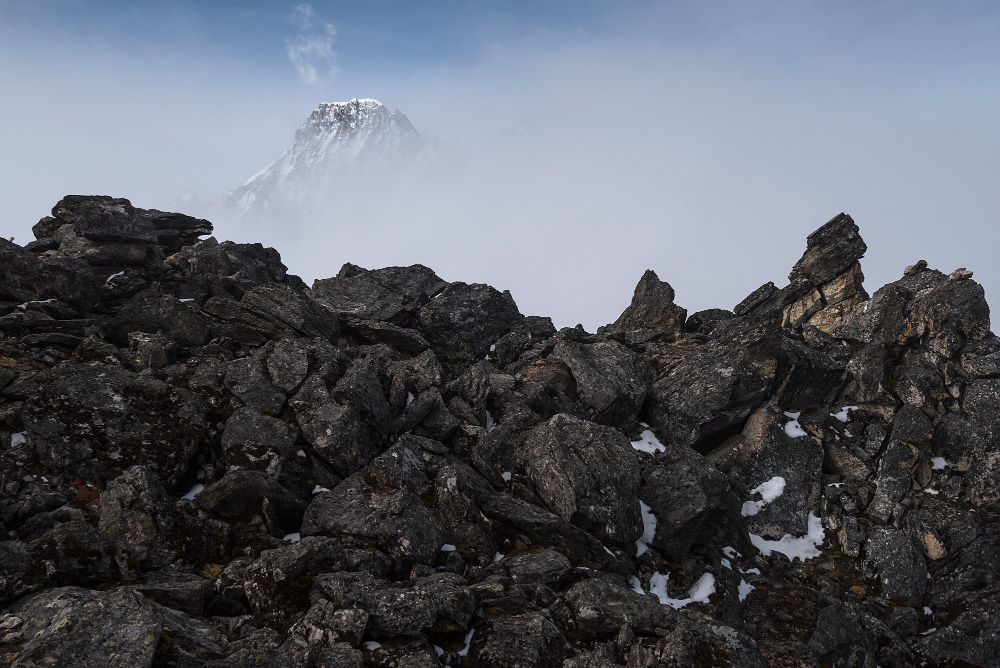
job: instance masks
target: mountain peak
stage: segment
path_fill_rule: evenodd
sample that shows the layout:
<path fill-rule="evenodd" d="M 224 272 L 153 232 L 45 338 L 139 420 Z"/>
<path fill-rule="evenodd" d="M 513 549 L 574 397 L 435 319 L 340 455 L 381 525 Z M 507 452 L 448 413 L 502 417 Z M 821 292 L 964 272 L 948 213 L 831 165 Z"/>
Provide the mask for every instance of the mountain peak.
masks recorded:
<path fill-rule="evenodd" d="M 351 187 L 358 179 L 371 180 L 411 162 L 422 147 L 422 139 L 405 115 L 397 109 L 391 112 L 378 100 L 354 98 L 346 102 L 320 103 L 297 130 L 292 144 L 279 159 L 250 178 L 244 185 L 230 193 L 229 198 L 243 216 L 293 213 L 300 214 L 315 210 L 341 189 Z"/>

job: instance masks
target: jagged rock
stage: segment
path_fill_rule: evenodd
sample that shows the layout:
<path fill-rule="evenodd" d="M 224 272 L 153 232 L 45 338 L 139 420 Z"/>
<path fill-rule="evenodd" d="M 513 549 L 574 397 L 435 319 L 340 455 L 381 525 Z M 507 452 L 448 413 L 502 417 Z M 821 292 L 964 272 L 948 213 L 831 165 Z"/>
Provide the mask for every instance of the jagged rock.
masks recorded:
<path fill-rule="evenodd" d="M 298 431 L 295 426 L 269 416 L 263 415 L 251 409 L 245 408 L 239 410 L 227 420 L 221 443 L 226 463 L 229 468 L 238 468 L 265 472 L 273 477 L 277 477 L 285 460 L 291 455 Z"/>
<path fill-rule="evenodd" d="M 146 467 L 134 466 L 113 480 L 100 495 L 100 517 L 98 528 L 106 534 L 119 537 L 126 542 L 129 548 L 144 568 L 159 568 L 167 565 L 173 561 L 174 556 L 166 545 L 175 523 L 173 503 L 155 476 Z"/>
<path fill-rule="evenodd" d="M 211 513 L 227 519 L 246 522 L 256 514 L 262 514 L 262 505 L 265 499 L 278 515 L 278 519 L 282 527 L 290 531 L 298 526 L 305 504 L 291 494 L 268 474 L 260 471 L 240 470 L 229 470 L 222 479 L 207 486 L 196 498 L 198 506 Z"/>
<path fill-rule="evenodd" d="M 860 235 L 860 230 L 849 215 L 841 213 L 810 234 L 807 239 L 807 250 L 793 268 L 788 279 L 793 282 L 799 278 L 805 278 L 811 285 L 820 286 L 834 279 L 852 266 L 867 251 L 867 247 Z"/>
<path fill-rule="evenodd" d="M 713 341 L 687 356 L 650 387 L 644 409 L 652 425 L 672 442 L 707 452 L 741 429 L 746 419 L 763 401 L 773 386 L 778 372 L 780 352 L 768 331 L 759 339 L 759 333 L 746 330 Z"/>
<path fill-rule="evenodd" d="M 820 496 L 824 450 L 821 442 L 800 427 L 796 417 L 763 410 L 749 420 L 734 466 L 740 480 L 745 481 L 747 493 L 780 477 L 781 494 L 770 501 L 763 500 L 759 493 L 751 495 L 746 502 L 756 505 L 752 508 L 745 504 L 743 510 L 747 525 L 752 533 L 771 539 L 779 539 L 786 534 L 800 536 L 808 533 L 808 519 L 810 511 L 817 509 Z"/>
<path fill-rule="evenodd" d="M 316 590 L 339 609 L 359 608 L 367 614 L 367 632 L 375 638 L 390 638 L 415 634 L 426 631 L 439 632 L 465 631 L 476 607 L 473 595 L 464 579 L 452 573 L 442 573 L 413 579 L 406 583 L 392 584 L 364 572 L 352 573 L 339 572 L 319 575 L 313 583 Z"/>
<path fill-rule="evenodd" d="M 444 528 L 432 512 L 411 492 L 399 489 L 380 491 L 374 489 L 359 475 L 352 475 L 328 493 L 317 494 L 306 510 L 301 529 L 302 535 L 326 535 L 337 538 L 348 546 L 362 548 L 376 548 L 383 551 L 393 559 L 396 569 L 406 572 L 415 563 L 433 565 L 444 539 Z"/>
<path fill-rule="evenodd" d="M 386 322 L 405 326 L 418 306 L 418 301 L 423 294 L 425 298 L 434 297 L 448 285 L 431 270 L 421 265 L 414 265 L 407 267 L 392 267 L 370 271 L 346 264 L 337 277 L 315 281 L 311 293 L 312 297 L 341 317 Z"/>
<path fill-rule="evenodd" d="M 873 571 L 880 583 L 882 594 L 885 598 L 903 605 L 916 606 L 921 605 L 926 586 L 927 568 L 922 551 L 909 531 L 901 531 L 886 527 L 881 527 L 874 530 L 865 545 L 865 566 Z"/>
<path fill-rule="evenodd" d="M 869 299 L 859 258 L 866 252 L 853 220 L 842 214 L 812 234 L 787 286 L 762 285 L 732 310 L 708 309 L 685 320 L 669 286 L 647 271 L 622 317 L 596 335 L 519 314 L 510 295 L 482 285 L 447 283 L 421 265 L 369 271 L 350 264 L 309 291 L 271 248 L 206 239 L 211 223 L 103 197 L 68 197 L 34 227 L 37 240 L 25 248 L 0 240 L 0 530 L 0 666 L 87 664 L 272 668 L 276 666 L 657 666 L 993 666 L 1000 636 L 1000 537 L 1000 341 L 991 332 L 983 290 L 963 268 L 944 275 L 919 261 Z"/>
<path fill-rule="evenodd" d="M 655 463 L 642 469 L 639 496 L 649 507 L 656 520 L 656 527 L 651 544 L 673 560 L 680 561 L 685 557 L 694 544 L 705 532 L 719 527 L 725 521 L 727 506 L 733 505 L 730 487 L 725 475 L 706 462 L 702 456 L 683 446 L 670 444 L 662 455 L 658 456 Z"/>
<path fill-rule="evenodd" d="M 68 472 L 96 485 L 104 486 L 131 465 L 140 464 L 155 472 L 169 490 L 176 484 L 203 437 L 206 408 L 201 399 L 190 391 L 173 387 L 148 375 L 132 373 L 118 366 L 95 363 L 66 365 L 53 371 L 23 414 L 27 442 L 45 468 L 55 473 Z"/>
<path fill-rule="evenodd" d="M 592 420 L 599 423 L 624 429 L 632 428 L 646 395 L 645 384 L 636 366 L 636 355 L 614 340 L 587 344 L 559 341 L 548 359 L 563 361 L 571 372 L 575 389 L 581 401 L 587 408 Z"/>
<path fill-rule="evenodd" d="M 509 293 L 501 293 L 492 287 L 480 284 L 451 283 L 417 311 L 418 324 L 440 361 L 446 365 L 459 365 L 482 359 L 497 340 L 523 322 L 523 318 Z"/>
<path fill-rule="evenodd" d="M 21 601 L 11 608 L 11 613 L 23 619 L 26 639 L 12 665 L 18 667 L 61 665 L 111 665 L 129 668 L 147 668 L 154 665 L 195 665 L 222 658 L 228 649 L 226 639 L 211 626 L 151 602 L 127 587 L 99 593 L 71 586 L 45 591 Z"/>
<path fill-rule="evenodd" d="M 661 329 L 667 335 L 675 335 L 683 329 L 687 311 L 674 304 L 674 290 L 668 283 L 660 280 L 654 271 L 646 270 L 635 289 L 631 304 L 613 324 L 606 326 L 606 333 L 619 333 L 642 329 Z"/>
<path fill-rule="evenodd" d="M 537 493 L 551 511 L 602 540 L 621 546 L 630 545 L 642 532 L 642 522 L 636 498 L 639 488 L 639 470 L 637 458 L 627 439 L 619 431 L 565 415 L 559 414 L 530 432 L 519 455 Z"/>
<path fill-rule="evenodd" d="M 528 611 L 516 614 L 489 617 L 484 624 L 478 627 L 469 640 L 469 647 L 467 655 L 459 657 L 454 665 L 461 668 L 504 666 L 561 666 L 563 661 L 573 655 L 574 651 L 549 618 L 539 611 Z"/>
<path fill-rule="evenodd" d="M 557 620 L 568 634 L 590 638 L 594 637 L 607 639 L 615 636 L 624 624 L 628 624 L 635 632 L 650 636 L 658 628 L 668 629 L 673 626 L 677 614 L 671 607 L 662 605 L 656 597 L 639 594 L 624 583 L 608 576 L 597 575 L 581 581 L 568 590 L 563 598 L 568 615 Z"/>

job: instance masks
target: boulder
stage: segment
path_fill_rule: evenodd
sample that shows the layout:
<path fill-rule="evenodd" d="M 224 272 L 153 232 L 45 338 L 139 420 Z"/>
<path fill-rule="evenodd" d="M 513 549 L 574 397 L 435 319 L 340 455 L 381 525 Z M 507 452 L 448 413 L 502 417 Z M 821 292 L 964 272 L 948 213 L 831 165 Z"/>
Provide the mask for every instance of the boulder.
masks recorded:
<path fill-rule="evenodd" d="M 561 413 L 533 429 L 527 436 L 519 455 L 536 492 L 550 510 L 565 520 L 574 524 L 601 540 L 620 546 L 630 545 L 642 532 L 642 522 L 636 498 L 639 490 L 639 469 L 637 457 L 628 440 L 618 431 Z"/>

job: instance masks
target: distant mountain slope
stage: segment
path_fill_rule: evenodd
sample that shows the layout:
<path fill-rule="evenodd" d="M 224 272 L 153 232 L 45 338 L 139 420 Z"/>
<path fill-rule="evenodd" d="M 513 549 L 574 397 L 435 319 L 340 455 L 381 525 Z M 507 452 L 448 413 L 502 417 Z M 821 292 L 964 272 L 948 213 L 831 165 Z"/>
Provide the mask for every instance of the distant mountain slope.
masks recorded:
<path fill-rule="evenodd" d="M 424 146 L 423 140 L 404 114 L 398 110 L 390 112 L 380 101 L 370 99 L 353 99 L 348 102 L 322 103 L 297 130 L 292 145 L 275 161 L 250 178 L 244 185 L 229 193 L 228 199 L 242 217 L 286 213 L 311 213 L 338 194 L 362 181 L 376 182 L 413 163 Z"/>

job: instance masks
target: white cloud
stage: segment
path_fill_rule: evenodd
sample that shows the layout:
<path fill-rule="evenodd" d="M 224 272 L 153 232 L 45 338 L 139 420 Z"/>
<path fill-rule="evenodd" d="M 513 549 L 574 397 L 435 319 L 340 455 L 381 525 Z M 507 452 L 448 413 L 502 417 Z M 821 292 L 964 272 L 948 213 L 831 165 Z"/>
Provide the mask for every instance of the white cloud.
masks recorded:
<path fill-rule="evenodd" d="M 301 80 L 306 84 L 313 85 L 331 80 L 337 75 L 336 54 L 333 48 L 336 32 L 334 25 L 324 22 L 321 27 L 313 28 L 313 7 L 308 4 L 300 4 L 294 9 L 292 20 L 300 32 L 293 38 L 286 40 L 286 48 L 289 58 L 295 66 Z"/>

